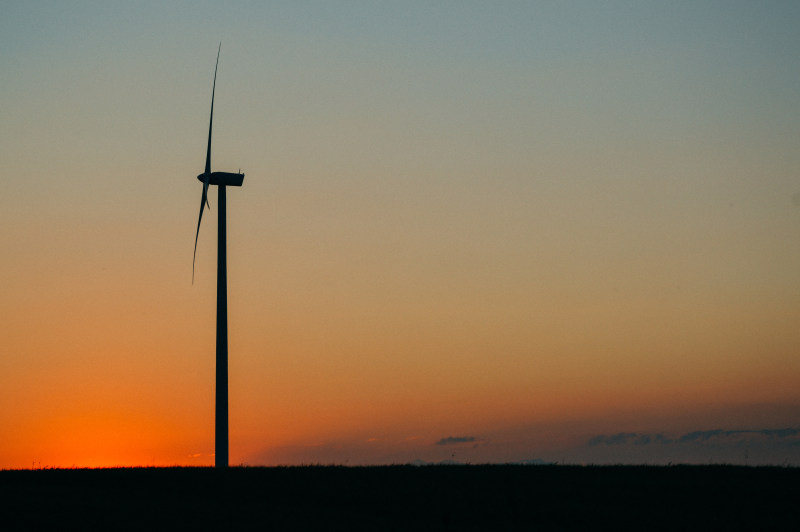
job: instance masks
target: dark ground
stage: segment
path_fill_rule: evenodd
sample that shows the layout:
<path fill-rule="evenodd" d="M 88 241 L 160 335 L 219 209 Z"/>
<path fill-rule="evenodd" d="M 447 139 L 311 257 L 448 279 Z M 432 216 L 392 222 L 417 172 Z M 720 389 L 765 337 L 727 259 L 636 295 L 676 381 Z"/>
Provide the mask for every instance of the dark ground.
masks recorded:
<path fill-rule="evenodd" d="M 435 466 L 232 468 L 224 472 L 208 468 L 132 468 L 128 469 L 0 471 L 0 529 L 154 529 L 365 530 L 538 530 L 542 529 L 739 530 L 799 529 L 800 523 L 800 468 L 716 466 L 614 467 L 475 465 L 471 466 Z"/>

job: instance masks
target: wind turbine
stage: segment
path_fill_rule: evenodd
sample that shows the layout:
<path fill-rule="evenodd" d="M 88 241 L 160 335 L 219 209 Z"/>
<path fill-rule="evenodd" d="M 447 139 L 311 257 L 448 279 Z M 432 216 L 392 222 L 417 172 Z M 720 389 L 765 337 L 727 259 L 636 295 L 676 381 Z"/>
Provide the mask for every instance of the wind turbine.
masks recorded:
<path fill-rule="evenodd" d="M 204 208 L 208 203 L 208 189 L 210 185 L 218 186 L 218 247 L 217 272 L 216 356 L 215 445 L 215 467 L 227 469 L 229 460 L 228 429 L 228 350 L 227 305 L 226 232 L 226 186 L 242 186 L 244 173 L 211 172 L 211 145 L 215 86 L 218 63 L 221 46 L 220 42 L 215 68 L 214 81 L 212 87 L 212 98 L 206 161 L 204 172 L 197 176 L 203 185 L 194 251 L 192 281 L 194 280 L 194 269 L 199 231 Z"/>

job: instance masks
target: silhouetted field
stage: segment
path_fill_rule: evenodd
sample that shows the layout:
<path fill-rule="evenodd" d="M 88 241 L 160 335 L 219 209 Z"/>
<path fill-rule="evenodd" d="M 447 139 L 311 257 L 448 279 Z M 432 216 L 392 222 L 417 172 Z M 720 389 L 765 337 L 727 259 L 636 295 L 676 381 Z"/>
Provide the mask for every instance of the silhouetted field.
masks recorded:
<path fill-rule="evenodd" d="M 0 471 L 0 529 L 40 528 L 65 529 L 160 529 L 241 528 L 268 530 L 424 530 L 643 529 L 765 530 L 796 527 L 800 516 L 800 468 L 697 466 L 646 467 L 642 466 L 587 467 L 559 466 L 474 465 L 470 466 L 436 466 L 232 468 L 224 472 L 208 468 L 145 468 Z"/>

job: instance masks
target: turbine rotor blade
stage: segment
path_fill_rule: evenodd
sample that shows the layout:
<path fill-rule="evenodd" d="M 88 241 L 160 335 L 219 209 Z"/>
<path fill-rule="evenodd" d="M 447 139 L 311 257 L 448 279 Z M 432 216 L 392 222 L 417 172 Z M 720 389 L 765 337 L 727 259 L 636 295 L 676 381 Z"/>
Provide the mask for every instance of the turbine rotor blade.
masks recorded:
<path fill-rule="evenodd" d="M 207 194 L 207 190 L 208 186 L 207 181 L 204 184 L 203 192 L 201 198 L 201 203 L 198 221 L 196 235 L 193 258 L 192 283 L 193 285 L 195 270 L 196 252 L 199 234 L 199 231 L 201 223 L 204 207 L 208 203 Z"/>
<path fill-rule="evenodd" d="M 212 135 L 213 113 L 215 86 L 218 64 L 219 57 L 221 49 L 221 42 L 218 49 L 218 54 L 216 62 L 215 69 L 214 79 L 212 87 L 212 97 L 210 117 L 209 130 L 207 150 L 207 157 L 205 167 L 205 173 L 210 175 L 211 171 L 211 141 Z"/>
<path fill-rule="evenodd" d="M 201 223 L 204 207 L 207 206 L 210 208 L 208 201 L 208 196 L 209 180 L 211 172 L 211 147 L 213 120 L 213 113 L 215 89 L 216 78 L 217 74 L 219 57 L 221 49 L 221 42 L 218 48 L 218 54 L 215 66 L 214 80 L 212 86 L 212 98 L 211 105 L 207 151 L 207 156 L 205 166 L 203 188 L 201 199 L 201 203 L 197 227 L 193 258 L 192 285 L 194 280 L 196 257 L 196 252 L 199 235 L 199 231 Z"/>

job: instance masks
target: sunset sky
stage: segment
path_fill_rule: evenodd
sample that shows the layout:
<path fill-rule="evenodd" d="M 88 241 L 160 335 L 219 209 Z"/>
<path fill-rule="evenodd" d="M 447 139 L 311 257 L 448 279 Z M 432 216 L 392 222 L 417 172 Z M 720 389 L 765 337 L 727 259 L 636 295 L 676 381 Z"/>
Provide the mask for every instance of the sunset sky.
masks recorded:
<path fill-rule="evenodd" d="M 192 263 L 216 51 L 222 41 L 216 92 L 212 170 L 245 172 L 244 186 L 227 191 L 231 464 L 559 461 L 571 463 L 800 463 L 800 3 L 793 1 L 519 1 L 464 1 L 174 2 L 4 2 L 0 8 L 0 264 L 0 468 L 136 465 L 212 465 L 213 457 L 217 190 L 212 187 L 198 245 L 194 285 Z"/>

